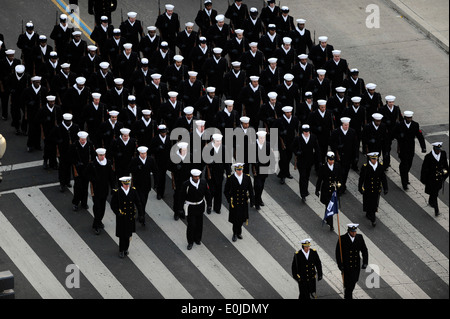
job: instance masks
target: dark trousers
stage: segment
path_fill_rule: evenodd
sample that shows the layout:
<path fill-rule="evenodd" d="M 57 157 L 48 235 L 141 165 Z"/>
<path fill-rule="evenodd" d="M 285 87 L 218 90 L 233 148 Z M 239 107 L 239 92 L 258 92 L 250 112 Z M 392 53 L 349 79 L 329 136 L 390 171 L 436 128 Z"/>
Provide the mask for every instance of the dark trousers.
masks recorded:
<path fill-rule="evenodd" d="M 262 195 L 266 178 L 267 178 L 267 175 L 263 174 L 258 174 L 258 175 L 254 177 L 254 184 L 255 200 L 255 204 L 258 205 L 262 202 Z"/>
<path fill-rule="evenodd" d="M 22 132 L 26 132 L 27 130 L 27 123 L 25 119 L 24 112 L 24 108 L 20 105 L 19 101 L 15 101 L 13 99 L 11 102 L 11 109 L 12 125 L 18 132 L 19 128 Z"/>
<path fill-rule="evenodd" d="M 1 92 L 0 94 L 0 98 L 2 107 L 2 117 L 7 118 L 8 116 L 9 101 L 10 93 L 8 90 L 5 90 L 5 92 Z"/>
<path fill-rule="evenodd" d="M 78 176 L 74 178 L 74 190 L 73 194 L 74 194 L 72 202 L 73 205 L 79 205 L 81 201 L 81 203 L 82 207 L 87 205 L 88 192 L 89 180 L 87 176 L 79 175 Z"/>
<path fill-rule="evenodd" d="M 138 191 L 139 198 L 141 202 L 143 209 L 143 214 L 138 216 L 138 218 L 139 222 L 144 223 L 145 223 L 146 207 L 150 190 L 140 188 L 136 187 L 137 193 Z"/>
<path fill-rule="evenodd" d="M 193 207 L 188 207 L 187 226 L 186 235 L 188 244 L 192 244 L 194 242 L 200 242 L 202 237 L 203 225 L 203 213 L 205 209 L 205 204 L 204 202 L 198 206 L 197 204 L 195 208 Z M 196 210 L 193 213 L 192 210 Z"/>
<path fill-rule="evenodd" d="M 305 197 L 309 195 L 308 188 L 309 181 L 310 177 L 310 174 L 312 166 L 311 166 L 300 164 L 299 171 L 299 185 L 300 193 L 301 197 Z"/>
<path fill-rule="evenodd" d="M 279 166 L 280 170 L 278 174 L 279 179 L 280 178 L 285 178 L 291 175 L 289 165 L 293 154 L 290 148 L 286 148 L 285 150 L 280 150 L 280 157 Z"/>
<path fill-rule="evenodd" d="M 92 227 L 94 228 L 98 228 L 102 225 L 102 221 L 103 217 L 104 217 L 106 204 L 107 196 L 102 196 L 96 195 L 92 197 L 93 201 L 93 209 L 94 219 Z"/>
<path fill-rule="evenodd" d="M 124 237 L 119 237 L 119 250 L 120 252 L 124 252 L 128 250 L 130 242 L 130 237 L 128 236 L 122 236 Z"/>
<path fill-rule="evenodd" d="M 345 284 L 344 291 L 344 299 L 353 299 L 352 294 L 354 289 L 356 285 L 356 282 L 352 280 L 345 280 L 345 276 L 346 277 L 344 274 L 344 286 Z"/>
<path fill-rule="evenodd" d="M 401 179 L 401 181 L 403 188 L 406 188 L 409 182 L 409 172 L 411 168 L 414 156 L 414 154 L 410 155 L 400 155 L 400 162 L 399 167 Z"/>
<path fill-rule="evenodd" d="M 215 212 L 220 212 L 221 208 L 222 200 L 223 178 L 219 179 L 217 178 L 213 178 L 207 181 L 210 188 L 210 192 L 211 192 L 213 199 L 213 208 Z"/>
<path fill-rule="evenodd" d="M 60 184 L 60 186 L 68 186 L 70 183 L 72 169 L 72 165 L 69 158 L 66 156 L 61 156 L 59 159 L 58 176 Z"/>
<path fill-rule="evenodd" d="M 27 143 L 27 147 L 29 147 L 40 150 L 41 148 L 41 135 L 40 126 L 39 124 L 32 121 L 28 120 L 28 129 L 27 133 L 28 133 Z"/>
<path fill-rule="evenodd" d="M 156 189 L 157 191 L 157 195 L 159 195 L 162 197 L 164 196 L 165 192 L 166 174 L 167 170 L 166 168 L 158 166 L 157 176 L 156 181 L 157 185 Z"/>
<path fill-rule="evenodd" d="M 232 225 L 233 236 L 234 235 L 241 235 L 242 233 L 242 227 L 243 223 L 241 222 L 234 222 Z"/>
<path fill-rule="evenodd" d="M 50 140 L 49 138 L 45 138 L 44 141 L 44 143 L 43 158 L 46 163 L 48 160 L 50 167 L 52 167 L 53 168 L 57 166 L 56 153 L 56 147 L 55 143 Z"/>

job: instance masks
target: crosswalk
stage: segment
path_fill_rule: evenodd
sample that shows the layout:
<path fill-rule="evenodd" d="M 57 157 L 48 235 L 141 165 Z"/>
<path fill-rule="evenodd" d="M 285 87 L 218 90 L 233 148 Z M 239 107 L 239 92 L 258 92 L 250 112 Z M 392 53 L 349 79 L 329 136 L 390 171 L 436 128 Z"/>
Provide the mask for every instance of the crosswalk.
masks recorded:
<path fill-rule="evenodd" d="M 91 198 L 88 209 L 73 213 L 70 206 L 71 192 L 60 194 L 56 183 L 0 192 L 0 258 L 0 270 L 11 270 L 17 277 L 15 289 L 17 298 L 30 298 L 25 287 L 32 287 L 40 299 L 73 299 L 85 294 L 92 298 L 115 299 L 149 298 L 162 299 L 294 299 L 298 297 L 298 285 L 291 275 L 291 263 L 294 252 L 300 248 L 299 242 L 305 238 L 312 238 L 312 247 L 318 251 L 323 267 L 323 280 L 317 283 L 318 297 L 322 299 L 343 299 L 342 278 L 335 261 L 335 250 L 338 232 L 345 233 L 347 223 L 354 222 L 360 223 L 359 233 L 364 236 L 369 252 L 369 267 L 362 274 L 354 292 L 354 299 L 425 299 L 448 298 L 449 275 L 448 222 L 448 205 L 440 199 L 441 215 L 437 217 L 429 206 L 416 172 L 410 174 L 411 188 L 405 192 L 401 190 L 397 159 L 393 157 L 387 175 L 391 193 L 381 197 L 377 215 L 379 222 L 374 229 L 362 214 L 362 197 L 357 190 L 358 174 L 350 170 L 346 194 L 342 196 L 339 217 L 339 226 L 332 232 L 321 225 L 325 207 L 314 194 L 307 197 L 306 203 L 301 202 L 298 192 L 298 173 L 290 165 L 293 178 L 281 186 L 275 176 L 268 177 L 263 195 L 264 206 L 258 211 L 250 209 L 249 225 L 244 227 L 243 239 L 232 243 L 227 206 L 224 200 L 220 214 L 205 214 L 202 244 L 186 250 L 186 221 L 174 221 L 169 179 L 165 200 L 157 200 L 154 191 L 150 193 L 146 209 L 148 222 L 146 226 L 137 225 L 137 232 L 133 234 L 128 258 L 118 259 L 118 239 L 115 235 L 115 217 L 108 204 L 103 222 L 106 227 L 100 236 L 95 236 L 91 230 L 93 215 Z M 82 278 L 79 288 L 71 288 L 67 283 L 70 273 L 62 271 L 69 263 L 77 266 Z M 313 172 L 308 190 L 313 194 L 315 177 Z M 373 285 L 374 277 L 380 284 Z"/>

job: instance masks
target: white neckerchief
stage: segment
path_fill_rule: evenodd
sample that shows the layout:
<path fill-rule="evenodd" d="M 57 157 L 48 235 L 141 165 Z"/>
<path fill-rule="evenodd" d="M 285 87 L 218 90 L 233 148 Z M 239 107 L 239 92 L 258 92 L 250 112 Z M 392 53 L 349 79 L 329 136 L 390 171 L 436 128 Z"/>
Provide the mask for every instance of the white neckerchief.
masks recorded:
<path fill-rule="evenodd" d="M 97 161 L 101 166 L 105 166 L 107 163 L 107 159 L 105 158 L 101 161 L 97 158 L 99 157 L 96 157 Z"/>
<path fill-rule="evenodd" d="M 135 106 L 135 108 L 130 107 L 130 105 L 127 106 L 130 111 L 136 116 L 137 114 L 136 115 L 137 111 Z"/>
<path fill-rule="evenodd" d="M 220 145 L 216 147 L 214 144 L 214 142 L 212 142 L 212 145 L 216 154 L 219 153 L 219 152 L 221 145 Z"/>
<path fill-rule="evenodd" d="M 308 260 L 310 251 L 309 249 L 308 252 L 305 252 L 303 249 L 301 250 L 307 260 Z"/>
<path fill-rule="evenodd" d="M 254 26 L 255 24 L 256 26 L 257 19 L 254 20 L 251 16 L 250 19 Z"/>
<path fill-rule="evenodd" d="M 93 101 L 92 104 L 94 106 L 95 110 L 98 110 L 99 104 L 95 104 Z"/>
<path fill-rule="evenodd" d="M 81 40 L 77 42 L 76 43 L 75 39 L 72 40 L 76 47 L 78 47 L 81 42 Z"/>
<path fill-rule="evenodd" d="M 242 173 L 239 177 L 236 172 L 234 174 L 240 185 L 241 183 L 242 185 L 243 175 Z"/>
<path fill-rule="evenodd" d="M 320 49 L 321 48 L 323 52 L 325 51 L 327 46 L 325 46 L 325 48 L 320 45 Z"/>
<path fill-rule="evenodd" d="M 352 242 L 353 244 L 355 237 L 350 236 L 350 234 L 348 234 L 350 238 L 350 239 Z"/>
<path fill-rule="evenodd" d="M 178 66 L 175 64 L 174 65 L 178 72 L 181 68 L 182 66 L 183 65 Z"/>
<path fill-rule="evenodd" d="M 129 60 L 131 56 L 131 53 L 127 55 L 125 51 L 123 52 L 125 57 L 126 57 L 127 60 Z"/>
<path fill-rule="evenodd" d="M 151 118 L 147 121 L 143 116 L 142 119 L 142 120 L 146 127 L 148 127 L 148 126 L 151 122 L 152 119 Z"/>
<path fill-rule="evenodd" d="M 206 95 L 207 98 L 210 104 L 213 102 L 213 98 L 212 98 L 208 95 Z"/>
<path fill-rule="evenodd" d="M 224 111 L 229 117 L 231 114 L 226 107 L 225 109 L 224 107 Z"/>
<path fill-rule="evenodd" d="M 304 71 L 306 70 L 307 64 L 308 63 L 303 64 L 300 62 L 299 64 Z"/>
<path fill-rule="evenodd" d="M 327 161 L 327 165 L 330 170 L 333 171 L 334 167 L 334 164 L 330 165 Z"/>
<path fill-rule="evenodd" d="M 124 191 L 125 195 L 128 195 L 130 188 L 126 189 L 122 186 L 121 185 L 121 189 Z"/>
<path fill-rule="evenodd" d="M 172 19 L 172 15 L 168 15 L 167 11 L 165 14 L 168 19 L 171 20 Z"/>
<path fill-rule="evenodd" d="M 116 43 L 116 45 L 119 45 L 120 41 L 120 37 L 119 39 L 114 38 L 114 40 Z"/>
<path fill-rule="evenodd" d="M 149 33 L 148 35 L 147 33 L 147 35 L 151 42 L 153 42 L 156 38 L 156 32 L 155 34 L 152 38 Z"/>
<path fill-rule="evenodd" d="M 69 130 L 72 125 L 72 121 L 68 127 L 63 121 L 62 124 L 66 129 L 67 130 Z"/>
<path fill-rule="evenodd" d="M 244 129 L 241 124 L 241 129 L 243 130 L 245 134 L 247 134 L 247 130 L 249 129 Z"/>
<path fill-rule="evenodd" d="M 252 84 L 251 86 L 250 84 L 250 88 L 254 91 L 252 92 L 256 92 L 259 88 L 259 83 L 258 85 L 255 89 Z"/>
<path fill-rule="evenodd" d="M 293 83 L 292 81 L 291 85 L 288 86 L 286 83 L 286 81 L 284 81 L 284 84 L 285 86 L 288 90 L 292 87 Z"/>
<path fill-rule="evenodd" d="M 19 82 L 22 78 L 24 74 L 23 72 L 21 76 L 18 75 L 18 73 L 15 73 L 17 80 L 19 80 Z"/>
<path fill-rule="evenodd" d="M 235 38 L 239 45 L 240 43 L 241 45 L 242 39 L 238 39 L 236 36 Z"/>
<path fill-rule="evenodd" d="M 290 46 L 288 50 L 287 51 L 283 45 L 282 48 L 287 55 L 288 53 L 291 49 L 291 48 Z"/>
<path fill-rule="evenodd" d="M 165 58 L 168 52 L 168 51 L 164 53 L 160 48 L 160 53 L 163 59 Z"/>
<path fill-rule="evenodd" d="M 84 148 L 87 144 L 87 140 L 83 145 L 81 142 L 78 144 L 82 145 L 80 146 Z"/>
<path fill-rule="evenodd" d="M 302 36 L 304 35 L 306 29 L 305 28 L 302 30 L 300 30 L 297 26 L 296 28 L 297 32 Z"/>
<path fill-rule="evenodd" d="M 271 41 L 272 42 L 273 42 L 276 36 L 276 33 L 273 34 L 275 35 L 270 35 L 270 34 L 268 31 L 267 34 L 269 38 Z"/>
<path fill-rule="evenodd" d="M 118 90 L 116 86 L 115 89 L 118 95 L 121 95 L 123 91 L 123 86 L 122 89 Z"/>
<path fill-rule="evenodd" d="M 344 135 L 346 135 L 348 132 L 348 130 L 344 130 L 342 126 L 340 128 Z"/>
<path fill-rule="evenodd" d="M 356 78 L 356 80 L 351 77 L 350 76 L 351 79 L 354 83 L 356 86 L 356 82 L 357 83 L 359 78 Z"/>
<path fill-rule="evenodd" d="M 439 163 L 440 159 L 441 153 L 437 154 L 433 151 L 435 150 L 433 148 L 432 153 L 433 156 Z"/>
<path fill-rule="evenodd" d="M 277 69 L 277 68 L 276 66 L 273 70 L 269 65 L 269 69 L 274 75 L 275 73 Z"/>
<path fill-rule="evenodd" d="M 186 116 L 186 120 L 188 124 L 191 124 L 192 120 L 193 119 L 187 119 L 187 118 Z"/>
<path fill-rule="evenodd" d="M 125 145 L 127 145 L 130 140 L 129 138 L 127 141 L 125 141 L 123 140 L 122 135 L 120 135 L 120 138 Z"/>
<path fill-rule="evenodd" d="M 318 77 L 317 80 L 321 86 L 322 82 L 323 84 L 323 80 L 320 80 Z"/>
<path fill-rule="evenodd" d="M 372 167 L 374 171 L 375 171 L 378 165 L 378 161 L 374 164 L 373 165 L 371 161 L 369 161 L 370 166 Z"/>
<path fill-rule="evenodd" d="M 159 85 L 156 85 L 152 80 L 151 84 L 152 83 L 156 89 L 159 89 Z"/>
<path fill-rule="evenodd" d="M 192 33 L 193 32 L 189 33 L 188 32 L 185 28 L 184 32 L 185 31 L 187 37 L 190 37 Z"/>
<path fill-rule="evenodd" d="M 199 137 L 201 138 L 204 132 L 201 132 L 197 129 L 199 128 L 196 128 L 196 132 Z"/>
<path fill-rule="evenodd" d="M 35 92 L 35 94 L 38 94 L 39 90 L 40 92 L 41 86 L 37 87 L 39 88 L 35 88 L 32 84 L 32 87 Z"/>
<path fill-rule="evenodd" d="M 237 73 L 236 74 L 233 69 L 233 72 L 233 73 L 236 78 L 238 78 L 240 74 L 241 71 L 240 71 Z"/>
<path fill-rule="evenodd" d="M 261 151 L 264 145 L 264 143 L 262 144 L 260 144 L 259 139 L 256 141 L 258 146 Z"/>
<path fill-rule="evenodd" d="M 216 23 L 218 29 L 221 31 L 222 31 L 223 27 L 219 27 Z"/>
<path fill-rule="evenodd" d="M 187 152 L 186 154 L 182 156 L 178 151 L 177 154 L 182 160 L 183 162 L 186 157 L 187 155 Z"/>
<path fill-rule="evenodd" d="M 193 177 L 190 177 L 190 181 L 191 185 L 192 185 L 197 189 L 198 189 L 200 181 L 200 179 L 195 183 L 192 178 Z"/>
<path fill-rule="evenodd" d="M 210 16 L 212 11 L 212 8 L 211 10 L 207 10 L 206 8 L 204 9 L 207 15 Z"/>
<path fill-rule="evenodd" d="M 216 63 L 217 64 L 218 64 L 221 58 L 220 56 L 218 60 L 215 55 L 214 57 L 213 57 Z"/>
<path fill-rule="evenodd" d="M 75 88 L 79 95 L 81 94 L 84 89 L 84 85 L 83 88 L 80 90 L 77 86 L 77 84 L 74 84 L 73 87 Z"/>
<path fill-rule="evenodd" d="M 202 48 L 200 44 L 199 47 L 203 54 L 206 54 L 207 50 L 208 47 L 206 45 L 203 49 L 203 46 Z"/>
<path fill-rule="evenodd" d="M 60 71 L 66 79 L 67 79 L 69 75 L 67 74 L 61 69 Z"/>
<path fill-rule="evenodd" d="M 354 109 L 355 113 L 357 113 L 360 107 L 359 105 L 358 108 L 355 108 L 355 107 L 353 104 L 352 107 Z"/>
<path fill-rule="evenodd" d="M 236 2 L 234 3 L 237 9 L 240 10 L 241 6 L 241 5 L 238 6 Z"/>
<path fill-rule="evenodd" d="M 340 60 L 336 62 L 333 58 L 334 63 L 335 61 L 336 66 L 338 66 L 340 61 Z"/>
<path fill-rule="evenodd" d="M 60 24 L 59 24 L 61 28 L 62 28 L 64 32 L 67 30 L 68 26 L 66 23 L 66 26 L 63 26 L 61 22 Z"/>
<path fill-rule="evenodd" d="M 344 99 L 344 97 L 341 98 L 337 93 L 336 95 L 337 97 L 341 103 L 342 103 L 342 102 Z"/>
<path fill-rule="evenodd" d="M 326 113 L 326 109 L 325 112 L 321 112 L 320 108 L 319 110 L 318 108 L 318 113 L 320 114 L 323 119 Z"/>
<path fill-rule="evenodd" d="M 132 26 L 134 26 L 134 25 L 136 21 L 136 20 L 133 22 L 132 22 L 128 19 L 129 24 Z"/>
<path fill-rule="evenodd" d="M 50 108 L 48 104 L 48 102 L 46 105 L 49 111 L 52 112 L 53 112 L 54 108 L 55 107 Z"/>
<path fill-rule="evenodd" d="M 392 113 L 394 110 L 395 108 L 393 104 L 391 109 L 389 105 L 387 105 L 388 110 Z"/>
<path fill-rule="evenodd" d="M 374 125 L 375 130 L 378 130 L 379 126 L 376 126 L 374 122 L 372 120 L 373 127 Z"/>
<path fill-rule="evenodd" d="M 250 51 L 249 52 L 253 55 L 251 56 L 256 57 L 257 51 L 256 52 Z"/>
<path fill-rule="evenodd" d="M 109 121 L 113 129 L 114 129 L 117 122 L 113 123 L 110 118 Z"/>
<path fill-rule="evenodd" d="M 41 51 L 43 54 L 44 56 L 46 53 L 47 49 L 47 45 L 43 46 L 45 47 L 40 46 Z"/>
<path fill-rule="evenodd" d="M 105 33 L 106 31 L 107 33 L 108 28 L 108 24 L 106 27 L 102 24 L 100 25 Z"/>
<path fill-rule="evenodd" d="M 165 143 L 165 141 L 167 136 L 162 137 L 159 133 L 159 137 L 162 142 Z"/>
<path fill-rule="evenodd" d="M 289 118 L 288 119 L 284 113 L 283 116 L 290 125 L 290 122 L 292 118 L 292 116 Z"/>
<path fill-rule="evenodd" d="M 147 157 L 144 159 L 140 156 L 138 156 L 142 163 L 145 165 Z"/>
<path fill-rule="evenodd" d="M 169 98 L 169 102 L 172 106 L 174 110 L 175 109 L 177 105 L 177 99 L 174 104 Z"/>
<path fill-rule="evenodd" d="M 25 33 L 29 40 L 32 40 L 30 39 L 34 36 L 35 32 L 34 31 L 30 34 L 27 32 L 25 32 Z"/>
<path fill-rule="evenodd" d="M 8 62 L 11 67 L 14 62 L 14 59 L 10 60 L 9 61 L 8 57 L 6 57 L 6 61 Z"/>
<path fill-rule="evenodd" d="M 57 60 L 54 64 L 51 60 L 50 58 L 49 61 L 51 65 L 54 69 L 56 69 L 58 65 L 58 61 Z"/>
<path fill-rule="evenodd" d="M 147 77 L 148 69 L 146 72 L 145 70 L 141 68 L 141 70 L 145 77 L 146 75 Z"/>
<path fill-rule="evenodd" d="M 301 134 L 301 135 L 304 140 L 306 144 L 308 143 L 311 135 L 310 135 L 307 137 L 304 136 L 304 134 Z"/>
<path fill-rule="evenodd" d="M 313 103 L 311 103 L 311 104 L 306 101 L 305 102 L 310 111 L 312 108 Z"/>
<path fill-rule="evenodd" d="M 412 122 L 411 122 L 408 124 L 405 120 L 405 124 L 407 127 L 409 129 Z"/>
<path fill-rule="evenodd" d="M 374 99 L 373 98 L 374 95 L 371 95 L 367 90 L 368 95 L 370 99 Z"/>

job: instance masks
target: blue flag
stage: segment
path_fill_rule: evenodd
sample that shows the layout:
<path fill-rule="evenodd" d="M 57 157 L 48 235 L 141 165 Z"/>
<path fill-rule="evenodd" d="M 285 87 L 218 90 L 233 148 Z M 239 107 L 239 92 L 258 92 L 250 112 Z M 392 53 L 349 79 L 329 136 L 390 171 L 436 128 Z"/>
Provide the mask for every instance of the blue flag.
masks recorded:
<path fill-rule="evenodd" d="M 338 202 L 336 189 L 333 193 L 329 203 L 327 207 L 326 206 L 325 214 L 324 218 L 322 222 L 322 227 L 326 220 L 327 218 L 332 216 L 336 214 L 338 214 Z"/>

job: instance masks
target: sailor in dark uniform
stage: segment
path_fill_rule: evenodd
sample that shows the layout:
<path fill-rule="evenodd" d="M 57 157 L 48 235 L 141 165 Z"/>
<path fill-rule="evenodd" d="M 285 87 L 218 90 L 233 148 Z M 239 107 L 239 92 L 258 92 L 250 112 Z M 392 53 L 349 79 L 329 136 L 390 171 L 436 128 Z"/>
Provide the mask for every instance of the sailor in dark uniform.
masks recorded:
<path fill-rule="evenodd" d="M 70 28 L 67 21 L 68 18 L 66 14 L 61 14 L 59 18 L 60 24 L 55 25 L 49 37 L 54 40 L 55 44 L 54 48 L 57 52 L 62 62 L 66 62 L 67 56 L 67 49 L 71 36 L 74 31 L 74 28 Z"/>
<path fill-rule="evenodd" d="M 176 45 L 180 51 L 180 55 L 184 57 L 184 64 L 188 66 L 189 70 L 191 65 L 190 60 L 190 55 L 193 48 L 196 47 L 198 39 L 198 33 L 195 31 L 193 31 L 194 23 L 192 22 L 185 22 L 185 29 L 179 32 L 178 33 L 176 39 Z"/>
<path fill-rule="evenodd" d="M 448 176 L 449 169 L 446 152 L 441 149 L 443 142 L 434 142 L 432 144 L 433 148 L 431 152 L 426 155 L 422 164 L 421 171 L 420 180 L 425 186 L 425 193 L 429 194 L 429 202 L 430 206 L 434 208 L 435 212 L 435 216 L 439 216 L 438 198 L 438 194 Z"/>
<path fill-rule="evenodd" d="M 316 293 L 316 274 L 317 276 L 317 281 L 321 280 L 323 275 L 322 270 L 322 263 L 316 250 L 310 248 L 311 243 L 311 239 L 308 238 L 301 241 L 302 249 L 296 252 L 294 256 L 291 268 L 292 268 L 292 277 L 298 282 L 299 288 L 299 299 L 306 299 L 317 298 Z"/>
<path fill-rule="evenodd" d="M 144 227 L 145 225 L 146 206 L 147 202 L 149 193 L 152 190 L 152 184 L 155 189 L 156 183 L 157 169 L 154 158 L 148 155 L 148 147 L 144 146 L 141 146 L 137 148 L 139 155 L 131 159 L 129 166 L 129 171 L 133 179 L 133 185 L 136 189 L 138 193 L 141 203 L 143 209 L 142 214 L 138 216 L 138 220 Z"/>
<path fill-rule="evenodd" d="M 131 177 L 125 176 L 119 178 L 121 185 L 118 189 L 114 189 L 112 194 L 110 207 L 116 216 L 116 229 L 115 234 L 119 239 L 119 257 L 123 258 L 128 255 L 128 250 L 131 238 L 136 229 L 135 222 L 136 209 L 139 215 L 143 215 L 143 210 L 139 196 L 135 187 L 131 187 Z"/>
<path fill-rule="evenodd" d="M 336 245 L 335 253 L 337 265 L 343 276 L 345 290 L 344 295 L 344 299 L 352 299 L 352 293 L 359 278 L 360 269 L 366 269 L 368 264 L 368 250 L 362 235 L 356 233 L 359 224 L 347 224 L 348 232 L 340 237 Z M 362 256 L 362 266 L 361 263 L 361 254 Z"/>
<path fill-rule="evenodd" d="M 202 36 L 206 36 L 209 28 L 210 27 L 216 22 L 215 18 L 217 15 L 217 11 L 214 9 L 212 9 L 212 1 L 210 0 L 205 0 L 204 3 L 205 8 L 198 11 L 197 15 L 195 19 L 195 22 L 199 28 L 199 31 Z"/>
<path fill-rule="evenodd" d="M 297 55 L 301 54 L 305 54 L 311 50 L 313 43 L 311 37 L 311 31 L 305 28 L 306 19 L 297 19 L 296 22 L 297 24 L 295 28 L 288 33 L 288 37 L 289 37 L 293 40 L 292 45 Z"/>
<path fill-rule="evenodd" d="M 162 41 L 166 41 L 169 45 L 169 48 L 173 51 L 175 51 L 176 45 L 176 37 L 180 29 L 180 24 L 179 17 L 177 13 L 173 12 L 174 6 L 170 4 L 165 4 L 165 12 L 157 17 L 155 24 L 159 31 Z"/>
<path fill-rule="evenodd" d="M 102 145 L 104 148 L 107 147 L 109 148 L 112 142 L 120 136 L 120 129 L 123 128 L 123 123 L 122 123 L 117 120 L 118 118 L 119 112 L 113 110 L 108 112 L 109 116 L 109 119 L 100 124 L 100 133 L 102 141 Z"/>
<path fill-rule="evenodd" d="M 153 55 L 159 48 L 160 42 L 161 44 L 161 39 L 159 35 L 156 34 L 156 30 L 157 30 L 156 26 L 148 26 L 147 28 L 148 34 L 144 37 L 141 40 L 139 44 L 139 51 L 142 52 L 143 57 L 144 57 L 150 60 Z"/>
<path fill-rule="evenodd" d="M 383 164 L 378 161 L 379 156 L 379 152 L 372 152 L 367 154 L 369 160 L 368 163 L 364 163 L 361 169 L 358 186 L 358 190 L 363 196 L 363 209 L 366 213 L 366 217 L 371 221 L 373 227 L 376 225 L 376 212 L 378 211 L 379 199 L 382 188 L 385 196 L 388 192 L 388 186 Z"/>
<path fill-rule="evenodd" d="M 349 74 L 348 78 L 344 79 L 343 84 L 342 84 L 346 89 L 347 95 L 349 99 L 350 99 L 355 96 L 362 96 L 364 92 L 365 88 L 365 83 L 363 79 L 359 77 L 359 70 L 356 68 L 352 68 L 349 70 Z"/>
<path fill-rule="evenodd" d="M 158 169 L 156 173 L 155 180 L 156 184 L 157 200 L 161 200 L 164 196 L 165 192 L 166 173 L 168 169 L 170 161 L 170 150 L 172 146 L 171 140 L 167 135 L 167 126 L 161 123 L 158 127 L 158 133 L 151 141 L 149 148 L 152 155 L 155 159 L 156 165 Z"/>
<path fill-rule="evenodd" d="M 232 225 L 232 233 L 233 231 L 232 241 L 235 242 L 237 238 L 242 239 L 242 226 L 246 221 L 248 224 L 249 214 L 248 202 L 250 199 L 250 206 L 252 207 L 255 201 L 252 183 L 249 175 L 243 173 L 244 163 L 237 163 L 232 165 L 235 169 L 234 174 L 229 175 L 226 181 L 224 189 L 224 194 L 229 205 L 229 215 L 228 220 Z"/>
<path fill-rule="evenodd" d="M 136 139 L 137 146 L 143 146 L 150 147 L 151 142 L 153 138 L 157 135 L 157 130 L 158 124 L 152 117 L 152 111 L 148 109 L 141 110 L 142 116 L 137 119 L 131 126 L 130 136 Z"/>
<path fill-rule="evenodd" d="M 211 211 L 211 195 L 208 184 L 205 179 L 201 178 L 201 171 L 197 169 L 192 169 L 190 172 L 190 178 L 183 183 L 181 199 L 185 206 L 185 212 L 187 219 L 187 226 L 186 235 L 188 244 L 187 249 L 191 251 L 194 241 L 197 245 L 201 245 L 201 241 L 203 229 L 203 215 L 206 206 Z"/>
<path fill-rule="evenodd" d="M 379 111 L 383 116 L 382 120 L 386 127 L 387 132 L 386 141 L 386 151 L 383 155 L 383 161 L 385 170 L 387 170 L 390 165 L 390 157 L 392 142 L 395 137 L 395 128 L 398 122 L 403 121 L 403 116 L 399 106 L 395 105 L 395 101 L 396 97 L 392 95 L 385 96 L 386 104 L 381 107 Z"/>
<path fill-rule="evenodd" d="M 110 192 L 115 186 L 114 174 L 111 161 L 106 158 L 106 149 L 102 148 L 97 148 L 96 151 L 97 154 L 96 159 L 89 163 L 86 172 L 91 183 L 91 194 L 93 202 L 93 210 L 94 218 L 92 227 L 96 235 L 100 235 L 100 230 L 104 228 L 102 221 L 105 213 L 107 198 Z"/>
<path fill-rule="evenodd" d="M 262 195 L 267 177 L 273 171 L 275 164 L 274 152 L 266 138 L 267 133 L 265 130 L 261 130 L 256 132 L 257 138 L 254 149 L 255 149 L 256 157 L 255 163 L 252 163 L 252 171 L 254 179 L 255 209 L 259 210 L 261 206 L 266 206 L 262 200 Z"/>
<path fill-rule="evenodd" d="M 281 14 L 280 11 L 280 7 L 275 4 L 275 0 L 267 0 L 268 5 L 264 7 L 261 11 L 261 15 L 260 17 L 263 22 L 266 29 L 267 29 L 269 24 L 275 24 L 276 20 L 277 17 Z"/>
<path fill-rule="evenodd" d="M 83 130 L 86 123 L 86 130 L 90 135 L 90 139 L 93 143 L 96 148 L 102 147 L 102 140 L 100 132 L 100 125 L 104 122 L 109 118 L 106 104 L 100 102 L 101 97 L 101 93 L 93 92 L 92 95 L 92 102 L 88 103 L 84 108 L 82 114 L 82 128 Z"/>
<path fill-rule="evenodd" d="M 127 42 L 133 44 L 132 49 L 136 52 L 138 51 L 140 39 L 144 37 L 143 29 L 141 21 L 136 19 L 137 13 L 135 12 L 127 12 L 128 19 L 122 22 L 120 26 L 121 33 L 123 37 L 127 40 Z"/>
<path fill-rule="evenodd" d="M 93 30 L 90 36 L 91 39 L 99 49 L 99 54 L 102 58 L 102 61 L 106 61 L 107 54 L 106 53 L 106 49 L 105 45 L 107 40 L 112 38 L 113 34 L 114 26 L 110 24 L 111 18 L 105 15 L 102 15 Z"/>
<path fill-rule="evenodd" d="M 111 20 L 111 13 L 116 10 L 117 6 L 117 0 L 89 0 L 88 3 L 88 13 L 92 15 L 94 15 L 96 25 L 99 26 L 103 20 L 101 18 L 102 16 L 106 16 L 110 22 Z"/>
<path fill-rule="evenodd" d="M 326 36 L 320 36 L 319 38 L 318 36 L 319 43 L 311 48 L 308 55 L 309 59 L 312 61 L 314 66 L 316 70 L 319 69 L 323 69 L 325 65 L 325 63 L 333 58 L 332 52 L 334 49 L 333 45 L 328 44 L 328 37 Z"/>
<path fill-rule="evenodd" d="M 230 19 L 230 24 L 233 30 L 240 29 L 244 26 L 243 25 L 244 21 L 248 18 L 249 14 L 248 8 L 247 5 L 242 3 L 242 0 L 235 0 L 233 4 L 229 5 L 225 14 L 226 18 Z"/>
<path fill-rule="evenodd" d="M 113 161 L 115 173 L 117 179 L 121 176 L 129 175 L 129 164 L 132 158 L 136 157 L 137 153 L 136 140 L 129 135 L 131 131 L 130 129 L 124 127 L 120 129 L 120 136 L 116 139 L 112 141 L 109 147 L 109 158 Z"/>

